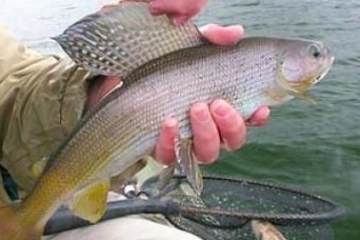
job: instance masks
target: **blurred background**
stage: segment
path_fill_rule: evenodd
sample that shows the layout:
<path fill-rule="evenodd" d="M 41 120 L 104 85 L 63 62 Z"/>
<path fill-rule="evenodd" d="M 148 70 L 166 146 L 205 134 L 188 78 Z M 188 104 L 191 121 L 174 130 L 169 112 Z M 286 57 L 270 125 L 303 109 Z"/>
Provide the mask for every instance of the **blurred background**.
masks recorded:
<path fill-rule="evenodd" d="M 360 65 L 360 0 L 304 0 L 300 1 L 288 0 L 265 1 L 255 0 L 209 0 L 207 7 L 195 21 L 199 26 L 209 22 L 227 25 L 234 24 L 243 24 L 246 30 L 246 36 L 261 35 L 283 37 L 297 37 L 321 40 L 330 45 L 334 52 L 336 59 L 332 70 L 320 84 L 308 93 L 318 103 L 314 105 L 298 100 L 272 110 L 272 115 L 266 128 L 250 129 L 247 143 L 241 150 L 231 153 L 222 152 L 220 161 L 206 169 L 208 172 L 268 181 L 297 187 L 338 201 L 347 208 L 349 214 L 346 218 L 333 223 L 337 240 L 358 240 L 360 235 Z M 116 2 L 108 0 L 53 0 L 31 1 L 2 0 L 0 10 L 0 22 L 11 30 L 18 38 L 29 46 L 45 54 L 62 54 L 60 48 L 48 38 L 58 35 L 68 26 L 86 14 L 96 11 L 104 4 Z"/>

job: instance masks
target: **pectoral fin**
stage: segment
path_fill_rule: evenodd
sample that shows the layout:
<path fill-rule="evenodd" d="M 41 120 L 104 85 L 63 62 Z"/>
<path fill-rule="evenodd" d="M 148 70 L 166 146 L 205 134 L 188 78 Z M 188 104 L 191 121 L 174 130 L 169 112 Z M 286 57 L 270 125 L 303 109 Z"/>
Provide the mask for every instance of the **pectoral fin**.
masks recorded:
<path fill-rule="evenodd" d="M 89 222 L 94 223 L 100 220 L 104 213 L 106 209 L 107 199 L 107 194 L 110 188 L 110 184 L 109 181 L 104 181 L 102 182 L 98 182 L 88 187 L 78 194 L 77 194 L 72 202 L 69 207 L 72 211 L 74 215 L 89 221 Z"/>
<path fill-rule="evenodd" d="M 175 149 L 177 161 L 182 173 L 187 177 L 187 179 L 194 190 L 198 195 L 200 195 L 203 188 L 203 183 L 202 174 L 198 164 L 198 160 L 193 152 L 192 145 L 192 140 L 188 138 L 184 139 L 177 139 L 175 142 Z"/>
<path fill-rule="evenodd" d="M 316 101 L 309 96 L 308 96 L 304 93 L 294 93 L 294 96 L 300 99 L 301 100 L 305 101 L 307 103 L 312 104 L 316 104 Z"/>
<path fill-rule="evenodd" d="M 158 188 L 160 192 L 161 191 L 167 186 L 174 174 L 175 169 L 175 165 L 172 165 L 165 168 L 160 172 L 157 182 L 157 190 Z"/>

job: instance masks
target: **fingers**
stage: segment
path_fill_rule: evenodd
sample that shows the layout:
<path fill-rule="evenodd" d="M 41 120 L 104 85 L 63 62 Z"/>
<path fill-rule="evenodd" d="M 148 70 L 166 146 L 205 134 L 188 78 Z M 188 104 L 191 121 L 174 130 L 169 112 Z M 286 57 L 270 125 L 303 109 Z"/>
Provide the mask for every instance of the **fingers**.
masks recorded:
<path fill-rule="evenodd" d="M 200 28 L 200 31 L 205 39 L 214 44 L 219 45 L 232 45 L 236 43 L 241 40 L 242 36 L 243 38 L 244 31 L 243 27 L 241 25 L 237 25 L 225 27 L 213 24 L 209 24 Z"/>
<path fill-rule="evenodd" d="M 163 122 L 160 134 L 155 150 L 155 158 L 162 163 L 166 165 L 170 165 L 175 159 L 175 138 L 178 133 L 178 129 L 177 122 L 174 118 L 170 118 L 168 119 L 167 119 Z"/>
<path fill-rule="evenodd" d="M 264 126 L 267 122 L 270 115 L 270 110 L 269 108 L 264 106 L 265 107 L 261 107 L 250 117 L 251 118 L 247 120 L 246 125 L 249 126 L 258 126 L 256 127 Z"/>
<path fill-rule="evenodd" d="M 100 10 L 100 12 L 105 12 L 110 11 L 114 9 L 120 7 L 116 4 L 107 4 L 109 5 L 104 5 Z"/>
<path fill-rule="evenodd" d="M 190 109 L 190 119 L 193 136 L 193 142 L 194 152 L 197 157 L 201 162 L 206 163 L 211 163 L 217 159 L 219 155 L 220 147 L 220 137 L 218 132 L 217 127 L 210 113 L 208 105 L 205 103 L 195 103 Z"/>
<path fill-rule="evenodd" d="M 204 163 L 211 163 L 218 158 L 220 149 L 220 137 L 215 123 L 210 113 L 209 106 L 205 103 L 195 103 L 190 109 L 190 118 L 193 137 L 193 142 L 194 152 L 198 159 L 200 161 Z M 178 133 L 178 127 L 175 119 L 170 118 L 170 119 L 165 120 L 162 126 L 160 134 L 155 150 L 155 158 L 164 164 L 169 165 L 175 161 L 175 138 Z"/>
<path fill-rule="evenodd" d="M 266 124 L 270 111 L 268 107 L 260 107 L 246 123 L 233 107 L 225 101 L 220 99 L 215 101 L 209 105 L 205 103 L 195 103 L 190 109 L 190 120 L 193 136 L 193 146 L 194 152 L 200 162 L 207 164 L 214 162 L 218 158 L 222 141 L 225 148 L 232 151 L 240 148 L 244 144 L 246 137 L 246 125 L 255 126 L 262 126 Z M 174 162 L 175 158 L 175 145 L 174 147 L 175 138 L 178 134 L 178 127 L 175 119 L 170 118 L 164 121 L 161 131 L 159 139 L 156 146 L 155 153 L 156 159 L 165 164 L 168 165 Z"/>
<path fill-rule="evenodd" d="M 222 140 L 224 144 L 224 147 L 228 150 L 235 150 L 240 148 L 244 144 L 246 137 L 246 127 L 244 122 L 241 116 L 237 113 L 235 109 L 229 105 L 226 101 L 222 100 L 215 100 L 210 106 L 210 110 L 212 114 L 214 120 L 217 126 Z"/>
<path fill-rule="evenodd" d="M 152 0 L 150 3 L 150 12 L 154 15 L 165 14 L 169 15 L 175 25 L 180 25 L 186 22 L 190 18 L 198 13 L 202 7 L 206 4 L 207 0 L 171 0 L 173 1 L 165 0 Z"/>

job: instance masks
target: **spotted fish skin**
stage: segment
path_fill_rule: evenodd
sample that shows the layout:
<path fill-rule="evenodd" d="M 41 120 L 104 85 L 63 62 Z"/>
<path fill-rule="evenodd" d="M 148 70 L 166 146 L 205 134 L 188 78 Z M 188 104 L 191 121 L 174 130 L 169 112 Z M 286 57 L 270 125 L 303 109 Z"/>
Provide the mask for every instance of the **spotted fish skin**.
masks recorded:
<path fill-rule="evenodd" d="M 109 11 L 101 12 L 87 16 L 71 26 L 62 34 L 54 38 L 76 63 L 96 74 L 107 75 L 115 75 L 125 77 L 131 72 L 145 63 L 171 52 L 180 49 L 199 45 L 203 42 L 197 27 L 189 22 L 179 27 L 175 27 L 166 16 L 153 16 L 148 12 L 147 4 L 143 3 L 124 3 Z"/>
<path fill-rule="evenodd" d="M 324 76 L 330 69 L 333 57 L 329 49 L 320 42 L 260 37 L 246 38 L 234 46 L 228 47 L 217 47 L 202 42 L 198 32 L 196 41 L 193 32 L 181 29 L 176 33 L 188 35 L 184 39 L 192 39 L 192 41 L 174 46 L 171 42 L 177 42 L 177 34 L 173 35 L 172 39 L 161 43 L 159 35 L 168 33 L 167 27 L 171 24 L 168 19 L 164 19 L 157 32 L 150 31 L 149 35 L 160 41 L 149 45 L 139 43 L 141 47 L 136 47 L 138 43 L 131 38 L 127 41 L 122 40 L 116 43 L 125 52 L 128 45 L 134 49 L 126 54 L 130 60 L 124 60 L 127 64 L 138 62 L 133 66 L 115 62 L 113 66 L 98 58 L 92 58 L 91 53 L 74 50 L 75 42 L 68 45 L 62 43 L 74 61 L 95 74 L 99 74 L 105 69 L 104 74 L 123 76 L 124 85 L 109 94 L 92 110 L 87 113 L 64 142 L 49 158 L 48 164 L 32 191 L 14 213 L 14 218 L 29 236 L 40 235 L 46 222 L 56 209 L 66 201 L 84 192 L 93 185 L 98 186 L 88 192 L 95 193 L 94 189 L 100 189 L 102 193 L 90 195 L 96 199 L 85 198 L 89 206 L 94 206 L 93 202 L 101 202 L 106 194 L 106 182 L 112 176 L 120 174 L 143 157 L 152 153 L 159 135 L 163 120 L 167 117 L 178 119 L 181 138 L 190 138 L 192 134 L 188 116 L 188 109 L 194 103 L 200 101 L 210 103 L 216 99 L 222 98 L 228 101 L 244 119 L 248 118 L 261 106 L 271 106 L 283 103 L 295 96 L 300 95 Z M 58 39 L 82 38 L 81 32 L 71 35 L 72 31 L 84 31 L 84 42 L 89 42 L 90 33 L 98 31 L 111 32 L 111 13 L 107 15 L 92 16 L 70 27 L 65 33 L 66 37 Z M 145 31 L 132 17 L 122 25 L 136 40 L 140 30 Z M 130 15 L 138 12 L 144 5 L 134 4 L 127 7 Z M 93 49 L 96 44 L 92 43 L 85 47 L 99 55 L 105 56 L 106 52 L 99 52 L 101 48 Z M 82 216 L 92 215 L 92 208 L 88 209 L 79 204 Z M 143 54 L 138 59 L 129 54 L 139 49 Z M 10 234 L 3 239 L 27 239 Z M 101 217 L 101 207 L 95 206 L 97 217 Z M 157 51 L 164 46 L 160 57 Z M 87 22 L 88 29 L 83 26 L 83 22 Z M 112 38 L 124 38 L 115 34 Z M 145 43 L 154 41 L 144 38 Z M 89 219 L 95 223 L 94 215 Z M 106 46 L 113 46 L 104 40 Z M 76 202 L 82 204 L 83 198 Z M 92 26 L 91 21 L 96 21 Z"/>

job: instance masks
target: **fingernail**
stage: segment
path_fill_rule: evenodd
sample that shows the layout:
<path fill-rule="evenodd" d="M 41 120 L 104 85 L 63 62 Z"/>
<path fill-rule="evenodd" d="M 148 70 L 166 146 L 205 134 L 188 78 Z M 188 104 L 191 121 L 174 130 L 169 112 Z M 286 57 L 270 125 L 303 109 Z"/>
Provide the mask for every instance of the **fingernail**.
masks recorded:
<path fill-rule="evenodd" d="M 227 29 L 234 30 L 235 30 L 240 33 L 243 33 L 244 31 L 244 29 L 242 25 L 235 25 L 231 26 L 228 26 Z"/>
<path fill-rule="evenodd" d="M 204 34 L 208 31 L 210 31 L 208 30 L 212 28 L 217 25 L 213 24 L 209 23 L 211 24 L 209 24 L 199 27 L 199 31 L 203 34 Z"/>
<path fill-rule="evenodd" d="M 268 108 L 266 108 L 262 111 L 264 111 L 264 120 L 265 122 L 268 117 L 269 117 L 270 113 L 270 109 Z"/>
<path fill-rule="evenodd" d="M 169 130 L 170 130 L 175 133 L 177 130 L 177 120 L 173 118 L 168 118 L 164 120 L 164 128 L 168 129 Z"/>
<path fill-rule="evenodd" d="M 233 44 L 235 44 L 240 41 L 243 37 L 244 33 L 244 29 L 243 26 L 239 25 L 235 25 L 233 26 L 228 26 L 227 28 L 228 30 L 236 32 L 237 34 L 234 38 Z"/>
<path fill-rule="evenodd" d="M 229 112 L 229 108 L 225 101 L 223 100 L 218 100 L 213 103 L 215 106 L 214 105 L 214 110 L 215 114 L 221 117 L 225 117 Z"/>
<path fill-rule="evenodd" d="M 209 117 L 209 113 L 206 105 L 204 104 L 197 104 L 197 105 L 193 107 L 194 114 L 197 120 L 201 122 L 205 122 L 208 121 Z"/>
<path fill-rule="evenodd" d="M 259 118 L 252 121 L 252 124 L 256 125 L 261 126 L 265 125 L 270 114 L 270 109 L 268 108 L 263 108 L 261 111 L 261 116 L 259 116 Z"/>

